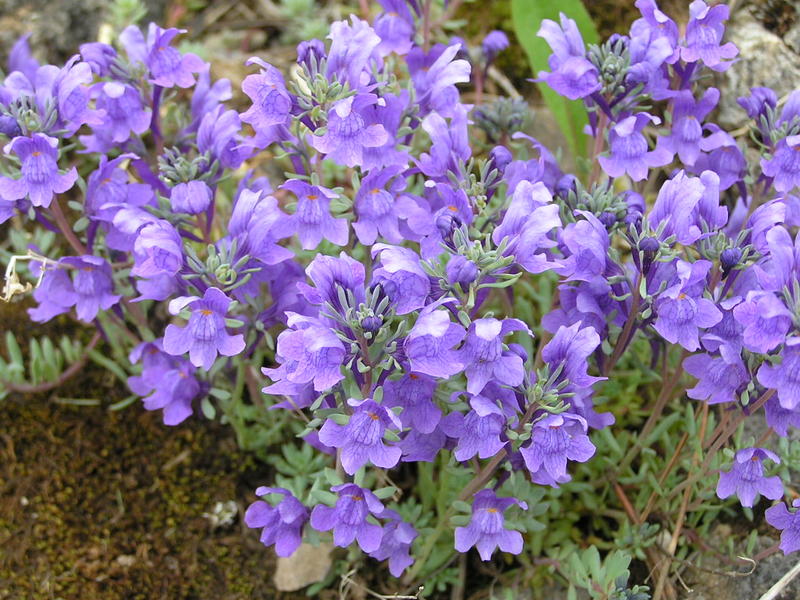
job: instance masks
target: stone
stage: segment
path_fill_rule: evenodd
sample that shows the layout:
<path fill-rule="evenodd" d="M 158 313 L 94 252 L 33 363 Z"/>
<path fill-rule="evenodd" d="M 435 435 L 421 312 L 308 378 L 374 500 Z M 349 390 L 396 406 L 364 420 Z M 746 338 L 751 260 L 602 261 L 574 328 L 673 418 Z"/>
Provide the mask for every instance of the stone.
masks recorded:
<path fill-rule="evenodd" d="M 276 569 L 273 580 L 276 587 L 279 591 L 296 591 L 323 580 L 330 569 L 332 563 L 331 554 L 333 550 L 333 545 L 323 543 L 318 546 L 303 543 L 291 557 L 278 557 Z"/>

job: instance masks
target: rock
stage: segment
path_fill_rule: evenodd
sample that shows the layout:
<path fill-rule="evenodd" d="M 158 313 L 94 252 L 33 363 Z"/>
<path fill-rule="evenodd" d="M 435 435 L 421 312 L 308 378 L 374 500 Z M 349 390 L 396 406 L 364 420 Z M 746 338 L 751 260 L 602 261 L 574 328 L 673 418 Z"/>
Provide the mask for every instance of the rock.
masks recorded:
<path fill-rule="evenodd" d="M 332 564 L 331 553 L 334 547 L 330 544 L 322 544 L 315 546 L 303 543 L 291 557 L 278 557 L 276 569 L 273 580 L 276 587 L 279 591 L 297 591 L 307 586 L 320 581 L 325 578 Z"/>
<path fill-rule="evenodd" d="M 779 98 L 800 87 L 800 22 L 794 24 L 784 33 L 784 28 L 776 28 L 771 22 L 767 22 L 763 10 L 758 10 L 754 3 L 750 5 L 745 3 L 735 12 L 727 28 L 726 39 L 733 42 L 739 49 L 739 56 L 736 63 L 722 74 L 719 122 L 725 128 L 737 128 L 747 121 L 746 112 L 735 102 L 738 97 L 748 95 L 751 87 L 764 86 L 774 89 Z M 790 2 L 784 0 L 772 4 L 781 4 L 784 9 L 800 15 L 800 1 Z"/>

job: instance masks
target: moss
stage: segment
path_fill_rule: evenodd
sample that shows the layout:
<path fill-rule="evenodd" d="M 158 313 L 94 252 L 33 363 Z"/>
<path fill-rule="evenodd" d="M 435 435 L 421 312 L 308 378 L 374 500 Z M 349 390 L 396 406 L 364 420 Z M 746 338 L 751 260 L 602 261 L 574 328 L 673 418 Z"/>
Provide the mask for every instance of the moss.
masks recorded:
<path fill-rule="evenodd" d="M 79 408 L 49 404 L 45 399 L 15 399 L 0 405 L 0 421 L 8 425 L 0 438 L 0 599 L 57 598 L 81 600 L 221 598 L 225 600 L 275 598 L 276 592 L 269 584 L 273 555 L 257 542 L 257 535 L 238 521 L 230 527 L 213 530 L 202 514 L 211 511 L 216 502 L 235 500 L 242 510 L 250 500 L 254 483 L 268 482 L 270 475 L 250 457 L 237 451 L 229 429 L 198 420 L 177 429 L 161 425 L 158 415 L 133 406 L 123 413 L 112 413 L 101 407 Z M 92 371 L 70 384 L 75 394 L 89 386 L 109 397 L 124 391 L 96 389 Z"/>

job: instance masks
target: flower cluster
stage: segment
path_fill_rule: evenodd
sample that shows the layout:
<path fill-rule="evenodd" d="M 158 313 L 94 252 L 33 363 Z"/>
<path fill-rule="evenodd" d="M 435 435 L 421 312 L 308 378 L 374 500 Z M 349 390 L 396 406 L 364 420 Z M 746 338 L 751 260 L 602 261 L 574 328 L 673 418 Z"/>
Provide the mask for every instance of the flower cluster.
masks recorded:
<path fill-rule="evenodd" d="M 603 410 L 594 393 L 638 337 L 650 340 L 654 365 L 673 347 L 681 347 L 684 370 L 698 380 L 687 396 L 722 408 L 730 419 L 764 408 L 767 424 L 781 436 L 800 421 L 800 239 L 793 233 L 800 220 L 800 91 L 780 106 L 771 90 L 756 89 L 739 103 L 753 121 L 759 159 L 749 164 L 740 142 L 710 120 L 721 93 L 705 86 L 707 72 L 731 69 L 738 50 L 722 40 L 728 8 L 694 0 L 685 31 L 658 9 L 654 0 L 637 0 L 641 15 L 627 34 L 587 48 L 573 20 L 544 21 L 539 33 L 553 49 L 548 71 L 537 76 L 562 96 L 584 101 L 596 150 L 589 173 L 565 173 L 545 145 L 521 132 L 520 119 L 488 119 L 498 107 L 465 105 L 458 87 L 479 81 L 509 40 L 493 31 L 474 52 L 461 42 L 429 44 L 417 1 L 380 0 L 383 10 L 372 25 L 356 17 L 332 24 L 328 41 L 301 42 L 291 76 L 257 57 L 241 87 L 249 106 L 241 113 L 225 105 L 232 95 L 228 80 L 211 81 L 208 63 L 174 46 L 179 29 L 127 27 L 114 44 L 88 43 L 62 67 L 36 64 L 15 51 L 0 90 L 0 130 L 8 138 L 0 183 L 0 222 L 14 215 L 63 234 L 71 252 L 43 263 L 30 317 L 41 322 L 67 312 L 132 345 L 130 389 L 172 426 L 217 403 L 236 427 L 239 407 L 282 410 L 303 419 L 299 436 L 323 455 L 326 476 L 294 478 L 263 489 L 244 517 L 282 557 L 321 535 L 387 563 L 395 577 L 428 559 L 405 498 L 415 498 L 414 485 L 380 487 L 395 470 L 446 464 L 463 478 L 452 508 L 471 502 L 469 518 L 450 530 L 455 551 L 476 548 L 484 561 L 497 551 L 520 554 L 524 539 L 514 518 L 529 508 L 508 483 L 522 477 L 528 486 L 558 487 L 571 480 L 571 469 L 597 453 L 590 433 L 614 425 L 614 415 Z M 763 460 L 781 460 L 767 448 L 740 448 L 732 468 L 720 475 L 717 493 L 752 507 L 758 494 L 776 500 L 784 494 L 779 478 L 765 475 Z M 538 324 L 514 317 L 524 287 L 544 276 L 558 277 L 557 302 Z M 268 156 L 288 175 L 279 181 L 255 170 Z M 767 516 L 778 528 L 796 527 L 791 513 L 772 508 Z M 79 154 L 98 158 L 83 179 L 71 163 Z M 786 551 L 800 548 L 793 532 L 783 542 Z"/>

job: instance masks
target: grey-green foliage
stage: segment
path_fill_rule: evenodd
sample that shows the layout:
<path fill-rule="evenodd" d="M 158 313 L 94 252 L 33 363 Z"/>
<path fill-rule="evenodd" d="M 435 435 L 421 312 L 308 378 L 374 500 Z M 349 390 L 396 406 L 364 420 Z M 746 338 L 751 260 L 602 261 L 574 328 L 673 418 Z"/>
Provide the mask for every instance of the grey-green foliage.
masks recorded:
<path fill-rule="evenodd" d="M 566 574 L 569 584 L 567 599 L 572 600 L 577 598 L 577 591 L 580 587 L 585 590 L 593 600 L 649 600 L 648 588 L 644 586 L 636 586 L 629 588 L 627 583 L 630 573 L 628 569 L 631 559 L 630 555 L 618 550 L 614 550 L 602 558 L 596 546 L 591 546 L 579 552 L 573 550 L 566 552 L 562 559 L 562 573 Z"/>
<path fill-rule="evenodd" d="M 147 8 L 145 4 L 142 0 L 113 0 L 108 9 L 108 22 L 116 32 L 120 32 L 128 26 L 137 24 L 147 15 Z"/>
<path fill-rule="evenodd" d="M 18 386 L 37 385 L 58 380 L 65 369 L 82 358 L 83 345 L 78 341 L 64 335 L 56 342 L 46 336 L 30 338 L 26 357 L 12 332 L 7 331 L 4 338 L 4 347 L 0 361 L 0 398 L 5 398 L 10 392 L 7 384 L 14 384 Z"/>

